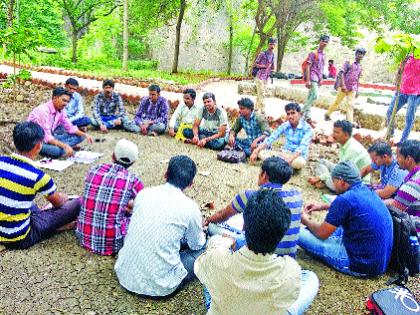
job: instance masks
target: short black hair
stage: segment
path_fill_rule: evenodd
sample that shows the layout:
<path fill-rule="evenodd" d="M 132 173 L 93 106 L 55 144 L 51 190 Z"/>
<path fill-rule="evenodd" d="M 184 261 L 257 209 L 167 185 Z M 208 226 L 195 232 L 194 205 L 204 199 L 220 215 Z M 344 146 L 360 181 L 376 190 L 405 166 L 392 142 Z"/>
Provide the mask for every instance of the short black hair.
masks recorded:
<path fill-rule="evenodd" d="M 289 103 L 285 106 L 285 110 L 286 112 L 291 110 L 295 110 L 295 111 L 300 113 L 301 112 L 301 108 L 299 104 L 295 103 Z"/>
<path fill-rule="evenodd" d="M 159 86 L 155 84 L 153 84 L 149 86 L 148 89 L 150 91 L 154 91 L 158 93 L 159 94 L 161 90 Z"/>
<path fill-rule="evenodd" d="M 237 102 L 238 106 L 240 106 L 248 108 L 252 110 L 254 109 L 254 102 L 249 98 L 242 98 Z"/>
<path fill-rule="evenodd" d="M 249 198 L 243 214 L 244 222 L 245 236 L 248 248 L 257 254 L 269 254 L 274 252 L 277 246 L 290 226 L 291 218 L 291 214 L 290 210 L 276 191 L 272 189 L 263 188 L 256 192 Z"/>
<path fill-rule="evenodd" d="M 334 60 L 331 59 L 327 61 L 330 63 L 334 63 Z"/>
<path fill-rule="evenodd" d="M 193 100 L 195 100 L 196 96 L 196 91 L 194 89 L 188 88 L 184 90 L 183 93 L 183 94 L 187 94 L 190 95 Z"/>
<path fill-rule="evenodd" d="M 389 155 L 387 156 L 392 156 L 392 150 L 390 145 L 386 142 L 382 141 L 378 141 L 371 145 L 368 149 L 368 153 L 372 153 L 373 152 L 378 155 L 380 156 Z"/>
<path fill-rule="evenodd" d="M 268 176 L 270 183 L 284 184 L 288 182 L 293 174 L 293 170 L 291 166 L 283 159 L 279 157 L 268 157 L 262 164 L 262 172 L 265 172 Z"/>
<path fill-rule="evenodd" d="M 79 82 L 74 78 L 69 78 L 65 81 L 65 85 L 68 85 L 79 86 Z"/>
<path fill-rule="evenodd" d="M 209 99 L 209 98 L 213 99 L 214 103 L 216 100 L 215 95 L 213 93 L 209 92 L 208 92 L 204 94 L 202 98 L 203 102 L 205 99 Z"/>
<path fill-rule="evenodd" d="M 20 123 L 15 126 L 13 132 L 13 138 L 14 144 L 18 152 L 28 152 L 32 150 L 35 146 L 35 145 L 39 143 L 43 140 L 45 135 L 44 131 L 39 124 L 29 121 L 24 122 Z"/>
<path fill-rule="evenodd" d="M 59 86 L 61 87 L 58 87 L 54 88 L 52 93 L 52 97 L 56 97 L 59 96 L 57 97 L 64 95 L 68 95 L 66 96 L 72 97 L 72 94 L 63 87 Z"/>
<path fill-rule="evenodd" d="M 418 163 L 420 162 L 420 141 L 418 140 L 405 140 L 407 141 L 397 143 L 397 146 L 399 149 L 400 154 L 406 158 L 406 157 L 411 156 L 417 164 Z"/>
<path fill-rule="evenodd" d="M 330 36 L 325 34 L 324 34 L 320 36 L 320 41 L 324 41 L 329 42 L 330 40 Z"/>
<path fill-rule="evenodd" d="M 341 128 L 345 133 L 349 134 L 350 137 L 352 134 L 353 126 L 352 128 L 352 123 L 346 120 L 337 120 L 336 122 L 335 120 L 333 127 L 337 128 Z"/>
<path fill-rule="evenodd" d="M 195 162 L 187 156 L 183 155 L 179 155 L 173 157 L 170 159 L 166 174 L 167 178 L 167 182 L 182 190 L 191 185 L 196 174 L 197 170 Z"/>
<path fill-rule="evenodd" d="M 115 84 L 113 80 L 109 79 L 105 79 L 103 82 L 102 87 L 105 88 L 107 86 L 109 86 L 113 88 L 115 87 Z"/>

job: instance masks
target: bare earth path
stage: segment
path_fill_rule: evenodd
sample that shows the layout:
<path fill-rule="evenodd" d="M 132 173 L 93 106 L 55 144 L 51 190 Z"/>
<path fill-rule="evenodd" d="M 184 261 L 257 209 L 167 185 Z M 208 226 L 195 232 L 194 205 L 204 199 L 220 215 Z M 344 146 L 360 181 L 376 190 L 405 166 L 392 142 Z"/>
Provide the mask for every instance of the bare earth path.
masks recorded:
<path fill-rule="evenodd" d="M 143 299 L 129 293 L 120 287 L 116 279 L 113 269 L 115 258 L 94 255 L 79 247 L 73 232 L 64 232 L 25 251 L 0 251 L 0 315 L 29 314 L 128 314 L 205 314 L 203 303 L 202 288 L 199 282 L 195 282 L 173 298 L 165 301 L 155 301 Z M 133 141 L 139 145 L 141 158 L 130 170 L 139 175 L 147 187 L 163 183 L 163 176 L 169 157 L 178 154 L 187 154 L 197 162 L 199 171 L 193 187 L 187 191 L 188 195 L 195 199 L 199 205 L 213 201 L 217 210 L 226 205 L 236 193 L 244 189 L 255 188 L 259 167 L 245 164 L 228 164 L 217 161 L 215 152 L 180 143 L 166 136 L 157 138 L 147 137 L 117 131 L 104 135 L 97 132 L 92 132 L 93 137 L 106 139 L 104 143 L 94 143 L 89 149 L 105 153 L 98 163 L 109 161 L 112 150 L 117 140 L 123 137 Z M 298 250 L 298 261 L 302 267 L 315 271 L 320 280 L 320 292 L 307 314 L 366 314 L 364 302 L 369 293 L 385 286 L 384 282 L 389 278 L 388 274 L 378 278 L 366 280 L 355 279 L 338 273 L 307 256 L 303 251 Z M 81 194 L 86 172 L 90 166 L 77 164 L 61 173 L 49 172 L 55 180 L 60 190 L 72 194 Z M 290 184 L 301 189 L 306 202 L 319 201 L 321 191 L 316 191 L 305 182 L 311 171 L 309 167 L 293 176 Z M 314 144 L 311 149 L 310 166 L 321 156 L 334 158 L 334 149 Z M 214 91 L 220 102 L 224 102 L 225 96 L 217 85 L 209 85 L 205 90 Z M 24 110 L 16 119 L 23 120 L 31 108 L 39 104 L 29 102 Z M 36 92 L 40 99 L 46 100 L 50 93 L 47 89 Z M 420 287 L 420 278 L 412 279 L 410 287 L 414 289 Z M 0 104 L 0 112 L 11 109 L 6 104 Z M 230 96 L 225 100 L 236 104 L 235 96 Z M 234 91 L 229 82 L 225 91 Z M 203 214 L 209 214 L 209 209 L 203 209 Z M 209 171 L 208 177 L 199 173 Z M 59 78 L 62 83 L 65 78 Z"/>

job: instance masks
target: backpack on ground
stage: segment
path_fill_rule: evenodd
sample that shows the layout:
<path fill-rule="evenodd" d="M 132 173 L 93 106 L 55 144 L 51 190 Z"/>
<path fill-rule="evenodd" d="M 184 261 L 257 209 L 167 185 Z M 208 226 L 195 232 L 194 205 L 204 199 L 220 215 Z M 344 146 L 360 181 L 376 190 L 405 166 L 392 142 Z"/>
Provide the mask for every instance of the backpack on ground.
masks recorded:
<path fill-rule="evenodd" d="M 236 150 L 222 150 L 224 151 L 220 151 L 217 155 L 217 159 L 225 162 L 232 163 L 238 163 L 243 162 L 246 160 L 246 156 L 245 152 Z"/>
<path fill-rule="evenodd" d="M 420 305 L 413 294 L 410 290 L 403 286 L 397 286 L 379 290 L 371 294 L 366 302 L 366 306 L 369 311 L 371 315 L 412 315 L 420 313 Z"/>
<path fill-rule="evenodd" d="M 307 80 L 306 75 L 306 69 L 310 66 L 309 61 L 309 55 L 311 54 L 308 54 L 308 55 L 301 65 L 302 69 L 302 77 L 305 82 Z M 315 56 L 315 62 L 318 62 L 318 51 L 316 51 L 314 52 Z"/>
<path fill-rule="evenodd" d="M 418 240 L 415 225 L 408 214 L 397 209 L 389 209 L 393 223 L 393 247 L 389 267 L 398 273 L 398 276 L 389 280 L 387 284 L 391 284 L 395 283 L 399 285 L 404 285 L 407 281 L 409 276 L 413 276 L 419 273 L 420 254 L 418 248 L 414 251 L 410 242 L 410 237 L 414 238 Z"/>

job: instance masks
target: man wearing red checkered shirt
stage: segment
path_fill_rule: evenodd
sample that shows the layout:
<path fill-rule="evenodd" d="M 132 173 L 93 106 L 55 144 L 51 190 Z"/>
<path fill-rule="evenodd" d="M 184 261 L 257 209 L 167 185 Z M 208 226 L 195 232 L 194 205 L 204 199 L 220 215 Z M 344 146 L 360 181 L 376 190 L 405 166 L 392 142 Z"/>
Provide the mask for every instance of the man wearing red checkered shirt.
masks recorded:
<path fill-rule="evenodd" d="M 134 199 L 138 192 L 145 187 L 138 177 L 127 170 L 138 158 L 138 147 L 132 142 L 121 138 L 117 143 L 112 157 L 113 163 L 106 163 L 98 165 L 90 169 L 86 177 L 82 205 L 77 224 L 76 234 L 82 246 L 90 251 L 102 255 L 113 255 L 117 254 L 123 244 L 124 238 L 130 219 Z"/>

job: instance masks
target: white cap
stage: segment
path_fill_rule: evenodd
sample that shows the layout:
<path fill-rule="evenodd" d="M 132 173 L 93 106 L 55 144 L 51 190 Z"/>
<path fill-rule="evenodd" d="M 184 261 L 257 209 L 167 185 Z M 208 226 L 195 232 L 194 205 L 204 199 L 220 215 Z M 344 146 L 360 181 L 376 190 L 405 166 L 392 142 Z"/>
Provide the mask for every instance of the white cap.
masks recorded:
<path fill-rule="evenodd" d="M 130 141 L 125 139 L 120 139 L 117 143 L 114 150 L 114 154 L 116 161 L 128 165 L 134 163 L 138 158 L 139 152 L 138 148 L 136 144 Z"/>

